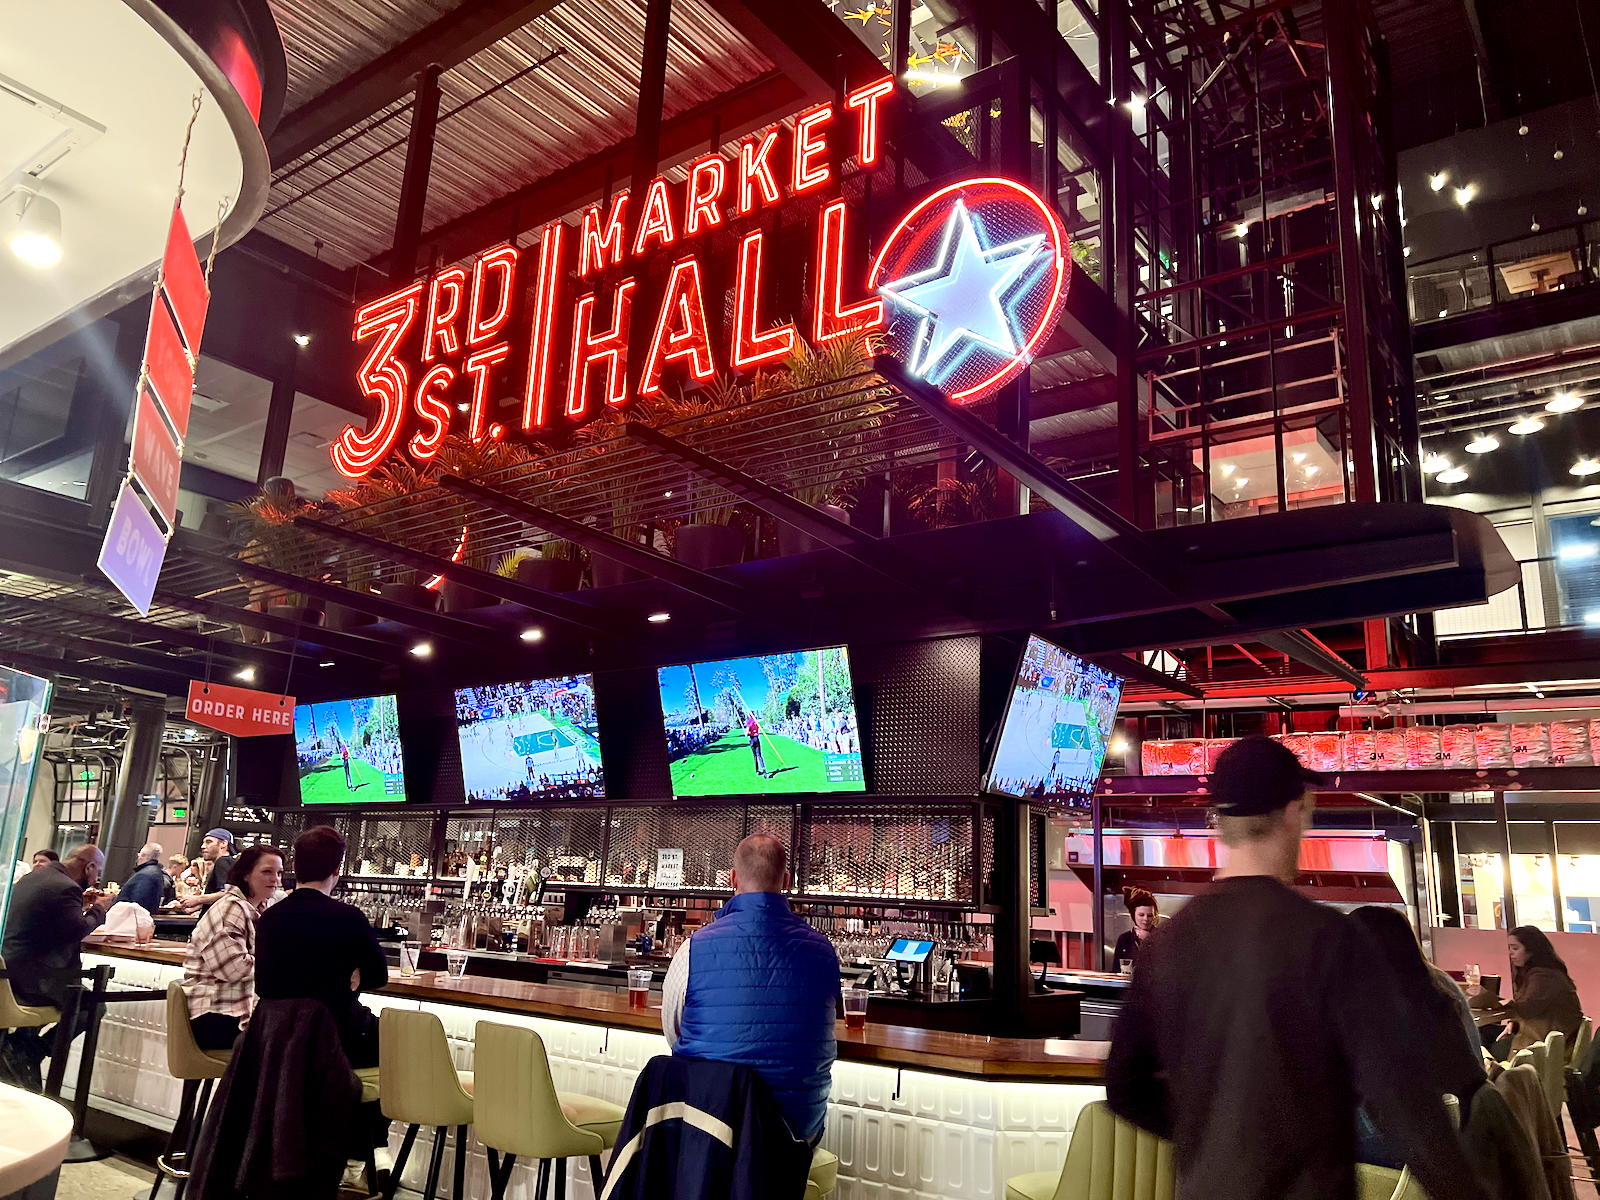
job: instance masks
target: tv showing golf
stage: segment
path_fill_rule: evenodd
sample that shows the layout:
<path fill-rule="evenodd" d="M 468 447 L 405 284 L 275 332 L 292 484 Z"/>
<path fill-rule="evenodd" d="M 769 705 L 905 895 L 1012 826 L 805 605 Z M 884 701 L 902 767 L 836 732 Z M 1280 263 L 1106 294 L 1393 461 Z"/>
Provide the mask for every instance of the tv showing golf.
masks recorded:
<path fill-rule="evenodd" d="M 559 798 L 605 798 L 592 676 L 587 674 L 462 689 L 455 693 L 461 764 L 467 801 L 474 803 Z"/>
<path fill-rule="evenodd" d="M 395 695 L 296 706 L 295 741 L 302 804 L 397 802 L 406 800 L 402 752 Z"/>
<path fill-rule="evenodd" d="M 658 669 L 674 796 L 690 796 L 865 791 L 861 750 L 847 649 L 840 647 L 669 667 Z"/>
<path fill-rule="evenodd" d="M 1091 791 L 1099 776 L 1120 700 L 1121 679 L 1036 636 L 1031 636 L 1022 657 L 985 787 L 989 791 L 1020 797 L 1042 797 L 1080 794 Z"/>

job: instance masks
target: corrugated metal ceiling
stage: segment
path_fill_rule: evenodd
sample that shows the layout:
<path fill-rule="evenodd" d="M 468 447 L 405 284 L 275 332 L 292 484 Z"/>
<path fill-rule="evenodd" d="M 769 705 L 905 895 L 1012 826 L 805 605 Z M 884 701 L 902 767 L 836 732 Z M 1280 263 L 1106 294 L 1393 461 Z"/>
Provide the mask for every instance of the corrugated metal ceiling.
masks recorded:
<path fill-rule="evenodd" d="M 643 48 L 645 5 L 641 0 L 569 0 L 442 76 L 441 116 L 504 83 L 499 91 L 440 122 L 424 228 L 435 227 L 615 144 L 632 133 Z M 405 157 L 403 144 L 362 162 L 409 132 L 409 97 L 386 110 L 396 115 L 359 135 L 277 168 L 262 231 L 311 252 L 320 239 L 322 259 L 345 268 L 385 252 L 391 244 Z M 338 29 L 344 21 L 365 32 L 381 5 L 375 0 L 339 0 L 327 5 L 278 0 L 277 6 L 294 14 L 283 30 L 291 65 L 291 98 L 297 86 L 319 90 L 393 45 L 451 6 L 408 0 L 396 5 L 396 20 L 358 54 L 340 51 Z M 664 113 L 668 119 L 773 69 L 773 63 L 720 18 L 704 0 L 678 0 L 673 7 Z M 297 64 L 302 43 L 308 47 L 308 63 Z"/>
<path fill-rule="evenodd" d="M 284 112 L 291 112 L 461 5 L 461 0 L 270 0 L 271 9 L 282 35 L 287 55 L 288 83 Z"/>

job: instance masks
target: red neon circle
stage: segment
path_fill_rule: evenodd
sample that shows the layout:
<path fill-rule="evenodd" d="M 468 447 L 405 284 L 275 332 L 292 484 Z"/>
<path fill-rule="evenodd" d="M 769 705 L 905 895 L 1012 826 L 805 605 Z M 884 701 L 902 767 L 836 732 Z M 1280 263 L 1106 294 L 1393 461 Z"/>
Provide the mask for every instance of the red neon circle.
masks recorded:
<path fill-rule="evenodd" d="M 1053 208 L 1026 186 L 1002 177 L 977 177 L 945 186 L 924 199 L 901 219 L 875 256 L 869 277 L 868 288 L 876 294 L 886 279 L 900 277 L 908 265 L 918 261 L 944 229 L 946 212 L 957 198 L 966 201 L 969 211 L 981 215 L 986 205 L 991 209 L 1004 205 L 1029 207 L 1037 217 L 1036 232 L 1045 235 L 1045 249 L 1051 254 L 1050 272 L 1032 287 L 1049 288 L 1042 312 L 1020 350 L 1010 361 L 976 382 L 970 382 L 948 396 L 954 402 L 969 402 L 985 397 L 1018 376 L 1027 367 L 1038 344 L 1054 327 L 1067 291 L 1070 274 L 1067 263 L 1069 244 L 1065 230 Z M 893 298 L 885 297 L 886 304 L 893 308 Z"/>

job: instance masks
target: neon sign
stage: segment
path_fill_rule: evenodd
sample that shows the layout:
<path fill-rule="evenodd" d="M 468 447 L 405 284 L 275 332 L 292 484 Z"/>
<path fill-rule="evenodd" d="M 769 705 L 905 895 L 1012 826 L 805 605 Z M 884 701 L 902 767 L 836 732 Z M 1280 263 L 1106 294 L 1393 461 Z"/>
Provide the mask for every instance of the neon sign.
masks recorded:
<path fill-rule="evenodd" d="M 827 103 L 799 114 L 784 157 L 780 128 L 746 140 L 731 159 L 713 153 L 690 163 L 682 185 L 658 176 L 636 195 L 623 191 L 584 212 L 576 229 L 556 221 L 542 228 L 536 249 L 503 244 L 363 306 L 356 315 L 353 338 L 367 347 L 356 381 L 376 409 L 366 431 L 347 425 L 332 445 L 333 463 L 348 478 L 363 477 L 400 446 L 421 463 L 438 453 L 457 409 L 468 412 L 467 433 L 476 443 L 547 431 L 558 417 L 578 423 L 630 400 L 630 375 L 640 397 L 658 395 L 671 379 L 706 381 L 722 370 L 744 373 L 773 367 L 797 349 L 797 320 L 775 320 L 765 291 L 771 271 L 769 234 L 754 226 L 737 237 L 726 346 L 707 314 L 723 315 L 723 283 L 710 283 L 701 259 L 713 230 L 824 188 L 839 175 L 829 141 L 853 117 L 855 159 L 869 168 L 881 159 L 881 105 L 895 90 L 887 77 L 849 94 L 841 111 Z M 1019 184 L 984 178 L 940 190 L 900 221 L 870 267 L 868 291 L 859 290 L 860 270 L 844 270 L 853 217 L 843 197 L 820 205 L 808 275 L 810 310 L 805 332 L 815 344 L 873 334 L 913 370 L 958 400 L 976 400 L 1017 375 L 1054 320 L 1067 279 L 1066 238 L 1051 208 Z M 630 346 L 635 304 L 652 303 L 648 342 Z M 520 419 L 498 415 L 498 397 L 520 395 Z M 645 295 L 647 259 L 672 255 Z"/>

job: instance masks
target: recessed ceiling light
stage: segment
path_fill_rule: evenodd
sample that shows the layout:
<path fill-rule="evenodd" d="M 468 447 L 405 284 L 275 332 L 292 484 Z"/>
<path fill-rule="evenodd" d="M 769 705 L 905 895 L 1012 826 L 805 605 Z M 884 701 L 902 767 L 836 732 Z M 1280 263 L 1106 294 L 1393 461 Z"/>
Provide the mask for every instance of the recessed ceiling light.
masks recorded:
<path fill-rule="evenodd" d="M 1226 462 L 1219 465 L 1219 472 L 1225 476 L 1230 475 L 1235 471 L 1235 464 Z"/>
<path fill-rule="evenodd" d="M 1308 477 L 1314 476 L 1319 473 L 1319 467 L 1315 464 L 1311 464 L 1304 467 L 1303 474 Z"/>
<path fill-rule="evenodd" d="M 244 682 L 254 682 L 256 675 L 254 666 L 245 666 L 234 673 L 234 679 Z"/>
<path fill-rule="evenodd" d="M 1537 432 L 1544 428 L 1545 424 L 1543 420 L 1534 415 L 1529 415 L 1523 417 L 1508 427 L 1508 431 L 1514 435 L 1523 436 Z"/>
<path fill-rule="evenodd" d="M 1421 467 L 1423 474 L 1434 475 L 1449 468 L 1451 462 L 1445 457 L 1436 453 L 1430 453 L 1424 457 Z"/>
<path fill-rule="evenodd" d="M 1441 191 L 1448 180 L 1448 174 L 1444 171 L 1440 171 L 1428 177 L 1428 183 L 1431 190 L 1435 192 Z"/>
<path fill-rule="evenodd" d="M 299 347 L 304 348 L 308 346 L 311 339 L 310 335 L 306 333 L 297 333 L 293 335 L 293 339 Z"/>
<path fill-rule="evenodd" d="M 531 643 L 541 641 L 545 633 L 541 628 L 533 627 L 522 631 L 519 636 L 522 641 Z"/>
<path fill-rule="evenodd" d="M 1464 482 L 1468 477 L 1467 471 L 1460 467 L 1451 467 L 1439 473 L 1436 477 L 1438 482 L 1449 485 Z"/>
<path fill-rule="evenodd" d="M 1240 476 L 1234 482 L 1235 488 L 1241 488 L 1249 482 L 1248 478 Z"/>
<path fill-rule="evenodd" d="M 1593 458 L 1580 458 L 1568 470 L 1573 476 L 1584 477 L 1600 472 L 1600 461 Z"/>
<path fill-rule="evenodd" d="M 430 657 L 433 649 L 430 642 L 419 642 L 410 648 L 409 653 L 418 658 L 425 658 Z"/>
<path fill-rule="evenodd" d="M 1466 445 L 1465 450 L 1470 453 L 1477 454 L 1485 454 L 1498 448 L 1500 444 L 1499 440 L 1493 434 L 1483 433 Z"/>
<path fill-rule="evenodd" d="M 649 614 L 647 620 L 651 623 L 665 623 L 671 619 L 671 613 L 662 611 Z"/>
<path fill-rule="evenodd" d="M 1307 457 L 1305 452 L 1296 452 L 1291 456 L 1294 463 L 1302 463 L 1305 459 Z"/>
<path fill-rule="evenodd" d="M 324 668 L 332 668 L 337 664 L 332 660 L 324 660 L 319 663 L 319 667 Z"/>
<path fill-rule="evenodd" d="M 1583 407 L 1585 402 L 1583 398 L 1571 393 L 1564 393 L 1557 395 L 1545 404 L 1545 410 L 1556 414 L 1571 412 Z"/>

